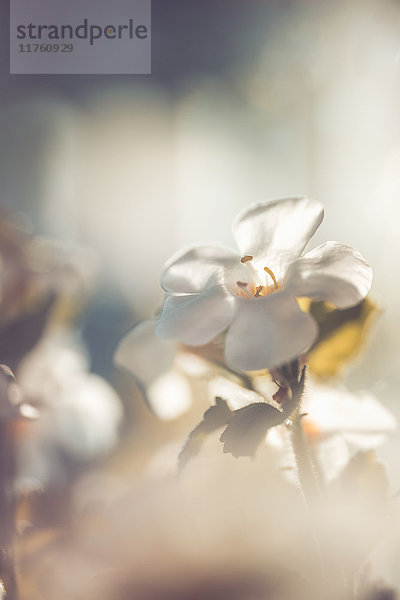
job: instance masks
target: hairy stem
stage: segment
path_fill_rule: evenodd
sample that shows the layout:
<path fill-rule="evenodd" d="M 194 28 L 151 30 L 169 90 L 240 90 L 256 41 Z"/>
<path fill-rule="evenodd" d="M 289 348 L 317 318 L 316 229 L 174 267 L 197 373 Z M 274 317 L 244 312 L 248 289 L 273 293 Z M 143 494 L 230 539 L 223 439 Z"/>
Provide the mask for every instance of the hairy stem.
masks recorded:
<path fill-rule="evenodd" d="M 320 539 L 319 529 L 316 517 L 317 506 L 317 502 L 320 498 L 320 490 L 317 473 L 315 467 L 312 453 L 307 441 L 302 424 L 301 403 L 304 387 L 306 366 L 303 369 L 299 380 L 298 375 L 298 370 L 292 366 L 289 371 L 290 375 L 288 382 L 292 392 L 292 396 L 289 408 L 291 411 L 288 424 L 291 435 L 291 440 L 295 458 L 300 486 L 306 503 L 310 518 L 311 533 L 314 541 L 319 569 L 320 576 L 322 580 L 326 578 L 328 571 L 327 561 L 323 551 Z"/>
<path fill-rule="evenodd" d="M 297 467 L 299 480 L 304 496 L 309 504 L 313 504 L 320 494 L 320 492 L 312 458 L 312 454 L 308 445 L 304 432 L 301 420 L 301 416 L 298 412 L 293 420 L 291 427 L 291 439 Z"/>
<path fill-rule="evenodd" d="M 301 402 L 304 390 L 306 367 L 303 367 L 300 377 L 299 374 L 298 364 L 291 364 L 285 367 L 283 372 L 291 391 L 291 397 L 284 408 L 287 418 L 287 422 L 291 435 L 291 439 L 297 467 L 299 480 L 304 496 L 308 502 L 314 502 L 319 495 L 319 489 L 316 471 L 311 450 L 308 444 L 302 425 Z"/>

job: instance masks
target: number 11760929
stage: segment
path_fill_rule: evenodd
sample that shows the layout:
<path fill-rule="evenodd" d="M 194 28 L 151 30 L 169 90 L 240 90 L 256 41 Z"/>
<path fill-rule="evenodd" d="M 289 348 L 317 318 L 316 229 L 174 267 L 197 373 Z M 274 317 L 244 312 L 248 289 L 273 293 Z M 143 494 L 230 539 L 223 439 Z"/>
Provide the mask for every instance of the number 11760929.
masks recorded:
<path fill-rule="evenodd" d="M 19 52 L 29 53 L 46 52 L 50 53 L 53 52 L 57 53 L 58 52 L 62 53 L 65 52 L 72 52 L 74 48 L 73 43 L 64 43 L 60 44 L 56 43 L 55 44 L 49 43 L 22 43 L 18 45 Z"/>

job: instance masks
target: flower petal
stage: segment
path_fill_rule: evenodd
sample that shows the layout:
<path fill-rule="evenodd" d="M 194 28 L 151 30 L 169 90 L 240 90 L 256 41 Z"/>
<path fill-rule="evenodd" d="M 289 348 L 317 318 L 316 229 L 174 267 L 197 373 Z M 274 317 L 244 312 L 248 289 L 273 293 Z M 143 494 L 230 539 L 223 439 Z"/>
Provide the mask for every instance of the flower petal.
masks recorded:
<path fill-rule="evenodd" d="M 177 371 L 171 370 L 162 374 L 150 384 L 146 391 L 146 399 L 153 413 L 162 420 L 167 421 L 178 418 L 190 408 L 192 396 L 190 385 L 187 378 Z"/>
<path fill-rule="evenodd" d="M 209 245 L 203 245 L 190 248 L 180 252 L 175 255 L 167 262 L 164 270 L 161 275 L 161 285 L 164 290 L 168 292 L 183 293 L 194 293 L 203 291 L 212 277 L 216 280 L 224 282 L 229 278 L 239 280 L 244 278 L 248 275 L 248 271 L 244 265 L 240 262 L 240 258 L 238 254 L 232 250 L 217 246 Z"/>
<path fill-rule="evenodd" d="M 145 319 L 136 325 L 121 339 L 114 356 L 114 363 L 119 367 L 125 369 L 133 375 L 141 387 L 146 401 L 153 413 L 162 420 L 170 420 L 176 418 L 188 410 L 191 404 L 191 391 L 186 377 L 173 368 L 177 349 L 177 345 L 174 341 L 160 339 L 155 332 L 155 321 L 151 319 Z"/>
<path fill-rule="evenodd" d="M 321 299 L 331 302 L 340 308 L 347 308 L 360 302 L 369 292 L 372 281 L 372 269 L 362 255 L 352 248 L 333 241 L 329 241 L 319 246 L 294 262 L 289 269 L 286 289 L 295 295 Z"/>
<path fill-rule="evenodd" d="M 202 345 L 207 343 L 228 327 L 233 317 L 236 306 L 236 298 L 230 294 L 222 287 L 218 285 L 211 285 L 202 292 L 198 294 L 174 295 L 168 296 L 164 303 L 161 314 L 156 325 L 156 334 L 162 338 L 173 338 L 190 345 Z"/>
<path fill-rule="evenodd" d="M 156 336 L 155 329 L 155 321 L 151 319 L 145 319 L 133 327 L 120 341 L 114 356 L 114 362 L 118 367 L 122 367 L 135 376 L 143 387 L 150 385 L 160 374 L 169 370 L 172 366 L 176 350 L 176 346 L 175 342 L 168 340 L 162 340 Z"/>
<path fill-rule="evenodd" d="M 277 366 L 298 356 L 308 349 L 316 337 L 318 329 L 314 319 L 300 310 L 294 297 L 283 291 L 259 298 L 238 299 L 238 310 L 234 320 L 228 332 L 225 345 L 225 353 L 228 364 L 235 368 L 246 370 L 258 370 Z"/>
<path fill-rule="evenodd" d="M 260 271 L 266 266 L 272 269 L 279 280 L 284 276 L 288 264 L 300 255 L 323 219 L 323 208 L 321 204 L 313 200 L 305 198 L 288 198 L 279 200 L 257 204 L 241 212 L 233 223 L 233 234 L 241 254 L 254 256 L 253 266 Z"/>
<path fill-rule="evenodd" d="M 330 386 L 308 381 L 303 407 L 308 414 L 304 418 L 305 424 L 309 421 L 315 425 L 319 433 L 324 437 L 337 434 L 343 436 L 350 434 L 358 434 L 365 437 L 364 442 L 359 448 L 367 447 L 366 441 L 372 436 L 391 433 L 396 430 L 396 420 L 390 411 L 378 401 L 374 395 L 367 391 L 353 393 L 344 388 Z M 376 447 L 372 444 L 369 448 Z"/>
<path fill-rule="evenodd" d="M 54 441 L 54 445 L 61 448 L 69 454 L 77 458 L 81 457 L 92 458 L 100 454 L 108 452 L 118 440 L 118 427 L 122 419 L 123 413 L 119 397 L 110 385 L 98 375 L 83 372 L 75 376 L 59 393 L 57 399 L 57 406 L 50 410 L 47 415 L 48 439 Z"/>
<path fill-rule="evenodd" d="M 266 402 L 262 395 L 258 394 L 256 391 L 250 390 L 222 376 L 217 376 L 212 378 L 208 385 L 208 391 L 210 396 L 214 398 L 217 397 L 221 397 L 225 399 L 228 405 L 231 410 L 236 410 L 255 403 Z"/>

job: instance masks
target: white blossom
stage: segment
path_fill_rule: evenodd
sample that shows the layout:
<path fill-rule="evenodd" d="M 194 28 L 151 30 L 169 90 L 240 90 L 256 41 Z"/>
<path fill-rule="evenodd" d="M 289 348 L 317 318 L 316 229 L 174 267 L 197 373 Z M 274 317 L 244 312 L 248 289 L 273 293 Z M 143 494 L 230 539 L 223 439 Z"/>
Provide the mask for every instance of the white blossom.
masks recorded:
<path fill-rule="evenodd" d="M 169 260 L 161 276 L 161 284 L 166 293 L 161 313 L 156 324 L 156 334 L 162 338 L 172 338 L 190 345 L 204 345 L 225 331 L 225 357 L 229 366 L 245 370 L 256 370 L 277 366 L 302 354 L 311 346 L 317 335 L 317 324 L 310 315 L 300 309 L 296 298 L 303 296 L 331 302 L 340 308 L 347 308 L 360 302 L 368 293 L 372 280 L 372 270 L 361 254 L 347 246 L 330 241 L 303 255 L 305 247 L 323 219 L 323 208 L 318 202 L 305 198 L 288 198 L 254 205 L 240 213 L 233 224 L 233 233 L 240 253 L 214 245 L 195 246 L 178 253 Z"/>

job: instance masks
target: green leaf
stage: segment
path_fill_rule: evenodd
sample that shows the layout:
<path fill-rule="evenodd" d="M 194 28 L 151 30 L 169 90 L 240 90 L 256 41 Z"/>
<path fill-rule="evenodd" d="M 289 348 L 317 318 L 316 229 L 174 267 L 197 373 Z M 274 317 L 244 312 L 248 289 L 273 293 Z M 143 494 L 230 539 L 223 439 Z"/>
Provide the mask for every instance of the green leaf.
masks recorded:
<path fill-rule="evenodd" d="M 204 414 L 203 419 L 192 431 L 189 435 L 181 451 L 178 459 L 180 468 L 184 467 L 190 459 L 197 455 L 207 435 L 227 424 L 233 414 L 226 401 L 219 397 L 215 397 L 216 404 L 210 407 Z"/>
<path fill-rule="evenodd" d="M 263 440 L 269 428 L 281 424 L 285 419 L 285 414 L 281 412 L 272 406 L 266 403 L 255 403 L 235 411 L 220 439 L 224 446 L 224 453 L 231 453 L 234 457 L 249 456 L 253 456 L 259 445 Z"/>

